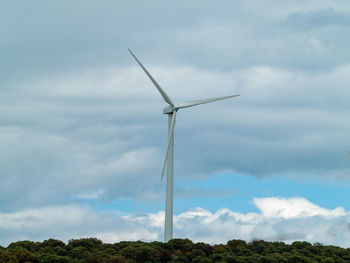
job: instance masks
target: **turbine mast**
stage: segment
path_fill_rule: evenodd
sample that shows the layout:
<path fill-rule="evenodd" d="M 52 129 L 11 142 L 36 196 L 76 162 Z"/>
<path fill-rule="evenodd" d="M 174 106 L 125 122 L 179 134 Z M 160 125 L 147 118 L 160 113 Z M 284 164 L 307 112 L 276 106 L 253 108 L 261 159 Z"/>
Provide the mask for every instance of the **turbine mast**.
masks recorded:
<path fill-rule="evenodd" d="M 173 130 L 172 123 L 174 117 L 175 119 L 175 114 L 177 113 L 171 113 L 169 114 L 168 115 L 168 136 L 169 144 L 168 155 L 166 160 L 167 164 L 167 168 L 166 189 L 166 194 L 165 217 L 164 240 L 164 242 L 167 242 L 173 238 L 173 171 L 174 149 L 174 132 L 171 131 Z"/>

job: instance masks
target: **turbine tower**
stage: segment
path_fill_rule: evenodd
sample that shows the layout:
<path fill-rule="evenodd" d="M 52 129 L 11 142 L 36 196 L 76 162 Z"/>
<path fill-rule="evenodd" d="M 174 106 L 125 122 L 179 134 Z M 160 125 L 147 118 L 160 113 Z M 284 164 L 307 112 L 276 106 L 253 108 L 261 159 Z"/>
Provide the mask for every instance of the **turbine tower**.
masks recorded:
<path fill-rule="evenodd" d="M 166 189 L 166 195 L 165 218 L 164 241 L 167 242 L 173 238 L 173 171 L 174 149 L 174 130 L 176 118 L 176 114 L 179 109 L 181 109 L 198 105 L 216 101 L 234 97 L 238 96 L 240 95 L 233 95 L 213 98 L 201 100 L 186 102 L 180 105 L 176 105 L 165 92 L 151 75 L 132 52 L 129 48 L 128 50 L 130 53 L 156 87 L 165 101 L 169 105 L 163 109 L 163 113 L 168 115 L 168 141 L 166 150 L 165 159 L 161 175 L 161 181 L 163 178 L 165 169 L 167 166 Z"/>

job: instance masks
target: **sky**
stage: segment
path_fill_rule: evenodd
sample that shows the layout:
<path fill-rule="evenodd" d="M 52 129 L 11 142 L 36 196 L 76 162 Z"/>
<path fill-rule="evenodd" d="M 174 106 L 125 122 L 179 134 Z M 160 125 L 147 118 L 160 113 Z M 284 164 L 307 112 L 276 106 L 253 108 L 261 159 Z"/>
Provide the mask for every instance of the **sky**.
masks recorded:
<path fill-rule="evenodd" d="M 174 237 L 210 243 L 225 243 L 231 239 L 279 241 L 290 243 L 297 240 L 350 247 L 350 158 L 346 155 L 350 148 L 350 88 L 350 6 L 347 0 L 322 0 L 188 1 L 133 0 L 129 1 L 93 0 L 29 1 L 5 0 L 0 3 L 0 246 L 19 240 L 42 241 L 52 237 L 66 242 L 72 238 L 95 237 L 110 243 L 126 240 L 163 241 L 165 185 L 160 179 L 167 139 L 167 116 L 161 112 L 168 105 L 126 49 L 131 49 L 175 103 L 235 94 L 239 97 L 178 111 L 175 133 L 174 208 Z"/>

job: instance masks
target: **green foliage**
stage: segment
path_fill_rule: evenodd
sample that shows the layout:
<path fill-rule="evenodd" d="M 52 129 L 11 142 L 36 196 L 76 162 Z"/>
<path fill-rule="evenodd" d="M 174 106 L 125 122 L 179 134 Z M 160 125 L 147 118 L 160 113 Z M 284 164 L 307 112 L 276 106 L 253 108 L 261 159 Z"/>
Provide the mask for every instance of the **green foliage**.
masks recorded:
<path fill-rule="evenodd" d="M 146 244 L 138 244 L 135 246 L 127 246 L 120 250 L 120 254 L 126 258 L 129 258 L 134 260 L 137 262 L 147 262 L 145 261 L 152 262 L 157 262 L 159 259 L 159 254 L 157 250 L 151 246 Z"/>
<path fill-rule="evenodd" d="M 242 249 L 243 250 L 247 248 L 247 245 L 245 241 L 241 240 L 231 240 L 227 242 L 227 246 L 231 251 L 235 253 L 239 253 Z"/>
<path fill-rule="evenodd" d="M 70 262 L 68 257 L 59 256 L 54 254 L 41 254 L 40 258 L 39 259 L 39 263 L 67 263 L 72 262 L 71 260 Z"/>
<path fill-rule="evenodd" d="M 224 254 L 215 253 L 213 254 L 208 258 L 210 258 L 212 262 L 224 262 Z"/>
<path fill-rule="evenodd" d="M 258 254 L 263 254 L 264 250 L 268 248 L 269 243 L 262 240 L 256 240 L 251 243 L 250 243 L 248 247 L 250 248 L 250 250 Z"/>
<path fill-rule="evenodd" d="M 191 240 L 187 239 L 173 239 L 169 241 L 168 244 L 172 248 L 176 250 L 186 251 L 190 251 L 192 249 L 193 243 Z"/>
<path fill-rule="evenodd" d="M 212 254 L 213 248 L 213 247 L 208 244 L 201 242 L 199 243 L 197 243 L 193 244 L 192 249 L 198 249 L 204 252 L 207 256 L 211 254 Z"/>
<path fill-rule="evenodd" d="M 10 250 L 5 250 L 7 251 L 0 251 L 0 263 L 19 263 L 19 262 L 16 257 Z"/>
<path fill-rule="evenodd" d="M 309 243 L 305 241 L 296 241 L 292 243 L 291 246 L 292 247 L 300 250 L 306 248 L 310 248 L 312 245 Z"/>
<path fill-rule="evenodd" d="M 50 248 L 61 247 L 61 248 L 65 247 L 65 243 L 59 240 L 53 239 L 49 239 L 44 241 L 40 244 L 41 249 L 42 248 Z"/>
<path fill-rule="evenodd" d="M 221 245 L 222 244 L 218 245 L 215 245 L 214 244 L 212 253 L 224 254 L 228 252 L 229 250 L 225 245 Z"/>
<path fill-rule="evenodd" d="M 31 252 L 33 252 L 37 251 L 38 247 L 38 243 L 36 243 L 32 241 L 27 241 L 28 240 L 24 241 L 19 241 L 11 243 L 8 247 L 8 249 L 12 249 L 21 248 L 25 249 Z"/>
<path fill-rule="evenodd" d="M 192 250 L 189 255 L 189 258 L 193 260 L 194 258 L 199 257 L 206 257 L 206 253 L 200 249 L 192 249 Z"/>
<path fill-rule="evenodd" d="M 129 261 L 124 257 L 120 255 L 116 255 L 116 256 L 111 257 L 109 261 L 109 263 L 122 263 L 131 262 Z"/>
<path fill-rule="evenodd" d="M 282 242 L 268 242 L 261 240 L 257 240 L 247 243 L 242 240 L 231 240 L 224 244 L 210 245 L 202 242 L 194 243 L 188 239 L 173 239 L 166 243 L 160 242 L 123 241 L 115 244 L 104 244 L 102 241 L 95 238 L 85 238 L 81 239 L 70 240 L 67 245 L 59 240 L 49 239 L 42 242 L 20 241 L 11 243 L 7 248 L 0 247 L 0 263 L 139 263 L 137 262 L 146 263 L 217 263 L 335 263 L 350 262 L 350 249 L 346 249 L 334 246 L 325 246 L 319 243 L 311 244 L 307 242 L 299 241 L 293 243 L 289 245 Z"/>
<path fill-rule="evenodd" d="M 99 249 L 103 246 L 103 242 L 100 240 L 96 238 L 81 238 L 83 239 L 69 240 L 68 244 L 68 248 L 71 249 L 75 248 L 76 247 L 83 247 L 90 251 L 93 251 L 93 249 Z"/>
<path fill-rule="evenodd" d="M 288 261 L 285 257 L 280 254 L 276 253 L 271 253 L 273 254 L 269 254 L 263 257 L 262 258 L 262 262 L 265 263 L 265 262 L 268 263 L 287 263 Z"/>
<path fill-rule="evenodd" d="M 39 250 L 41 253 L 54 254 L 60 256 L 67 256 L 67 251 L 65 248 L 66 245 L 62 241 L 53 239 L 48 239 L 50 240 L 46 240 L 41 243 L 37 244 L 37 246 Z"/>
<path fill-rule="evenodd" d="M 84 247 L 80 246 L 76 247 L 71 248 L 69 252 L 68 251 L 68 255 L 72 258 L 77 259 L 87 258 L 86 257 L 89 253 L 88 249 Z"/>
<path fill-rule="evenodd" d="M 212 263 L 211 259 L 210 259 L 206 257 L 200 256 L 195 257 L 192 261 L 192 263 Z"/>
<path fill-rule="evenodd" d="M 306 257 L 296 254 L 292 254 L 290 258 L 288 259 L 288 263 L 308 263 L 309 261 Z"/>
<path fill-rule="evenodd" d="M 323 258 L 322 263 L 335 263 L 336 261 L 332 258 L 328 257 L 324 259 Z"/>

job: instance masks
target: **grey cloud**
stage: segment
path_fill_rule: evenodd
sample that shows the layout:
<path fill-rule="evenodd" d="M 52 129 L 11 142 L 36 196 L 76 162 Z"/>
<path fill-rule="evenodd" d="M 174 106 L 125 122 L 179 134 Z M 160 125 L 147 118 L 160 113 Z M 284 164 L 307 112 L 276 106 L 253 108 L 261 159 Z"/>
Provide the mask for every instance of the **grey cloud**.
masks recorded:
<path fill-rule="evenodd" d="M 106 203 L 121 198 L 131 198 L 137 201 L 159 202 L 163 189 L 159 177 L 166 141 L 167 117 L 160 112 L 164 105 L 160 96 L 141 70 L 133 68 L 90 71 L 29 83 L 7 92 L 7 97 L 2 99 L 0 118 L 2 122 L 1 174 L 8 184 L 2 184 L 2 207 L 8 211 L 26 206 L 44 205 L 50 203 L 59 204 L 76 201 L 73 196 L 103 189 L 103 194 L 99 198 Z M 348 180 L 349 161 L 344 156 L 349 149 L 345 142 L 350 140 L 348 131 L 350 127 L 347 121 L 347 99 L 350 93 L 344 87 L 348 80 L 348 66 L 322 75 L 305 75 L 266 67 L 214 73 L 186 67 L 152 68 L 153 73 L 176 102 L 235 93 L 242 93 L 240 97 L 214 104 L 185 109 L 179 112 L 176 126 L 175 171 L 179 180 L 186 181 L 206 177 L 223 170 L 228 170 L 260 177 L 296 173 L 304 176 L 315 175 L 333 179 Z M 217 195 L 219 192 L 208 192 L 198 188 L 197 195 Z M 7 101 L 9 95 L 14 98 L 17 94 L 23 94 L 17 100 Z M 328 87 L 333 87 L 331 97 Z"/>
<path fill-rule="evenodd" d="M 294 28 L 300 30 L 305 30 L 316 29 L 321 27 L 334 26 L 339 26 L 346 27 L 350 25 L 350 15 L 345 14 L 347 13 L 338 12 L 332 9 L 321 9 L 323 10 L 312 11 L 301 13 L 293 13 L 288 16 L 286 20 L 286 25 Z"/>
<path fill-rule="evenodd" d="M 166 141 L 166 117 L 161 114 L 163 103 L 158 93 L 127 52 L 126 47 L 132 48 L 172 98 L 177 102 L 240 93 L 241 98 L 179 112 L 176 130 L 175 163 L 179 179 L 184 181 L 211 175 L 224 169 L 260 177 L 294 172 L 348 180 L 349 161 L 342 156 L 349 150 L 348 102 L 350 97 L 347 87 L 349 82 L 349 29 L 343 25 L 348 19 L 345 2 L 310 1 L 267 4 L 264 0 L 254 4 L 244 1 L 223 1 L 214 4 L 210 1 L 182 1 L 170 4 L 159 1 L 133 1 L 126 3 L 111 1 L 50 1 L 33 1 L 27 3 L 1 2 L 0 10 L 2 38 L 0 45 L 1 56 L 0 105 L 1 174 L 3 183 L 0 187 L 1 208 L 8 211 L 30 206 L 72 202 L 72 196 L 105 189 L 100 198 L 106 201 L 122 198 L 154 201 L 164 190 L 158 180 Z M 299 17 L 306 24 L 315 30 L 305 30 L 298 26 Z"/>
<path fill-rule="evenodd" d="M 49 75 L 73 70 L 78 67 L 83 68 L 99 67 L 130 64 L 129 57 L 126 52 L 126 48 L 149 49 L 156 44 L 159 50 L 165 44 L 170 44 L 173 35 L 179 27 L 186 27 L 190 24 L 194 24 L 208 16 L 222 15 L 221 9 L 207 1 L 199 1 L 191 3 L 184 1 L 179 1 L 175 3 L 165 3 L 161 1 L 138 1 L 125 2 L 105 0 L 98 3 L 91 1 L 58 1 L 48 2 L 37 0 L 30 3 L 19 3 L 15 1 L 2 3 L 1 14 L 2 19 L 1 28 L 3 34 L 1 46 L 2 59 L 1 70 L 3 79 L 28 78 L 35 76 Z M 151 56 L 155 55 L 155 51 L 150 50 Z M 192 15 L 195 8 L 197 10 L 196 15 Z"/>
<path fill-rule="evenodd" d="M 131 47 L 149 63 L 161 65 L 169 63 L 184 64 L 211 69 L 216 68 L 227 70 L 255 65 L 266 65 L 297 69 L 322 70 L 350 62 L 346 49 L 349 44 L 348 29 L 343 27 L 336 30 L 322 30 L 312 34 L 286 31 L 283 21 L 287 20 L 290 26 L 298 25 L 301 16 L 306 26 L 311 26 L 321 19 L 337 25 L 343 21 L 347 21 L 347 15 L 339 12 L 341 4 L 325 2 L 316 4 L 311 1 L 296 4 L 290 3 L 282 5 L 277 1 L 269 5 L 264 2 L 249 3 L 242 1 L 222 1 L 214 4 L 209 1 L 178 1 L 174 3 L 165 3 L 161 1 L 132 1 L 125 3 L 106 0 L 97 3 L 93 1 L 53 1 L 47 2 L 38 0 L 20 4 L 16 1 L 4 1 L 0 10 L 2 21 L 0 28 L 3 33 L 0 52 L 2 56 L 0 67 L 3 84 L 15 81 L 54 76 L 61 73 L 74 71 L 78 68 L 83 69 L 128 65 L 133 64 L 125 48 Z M 290 14 L 288 8 L 295 11 Z"/>

